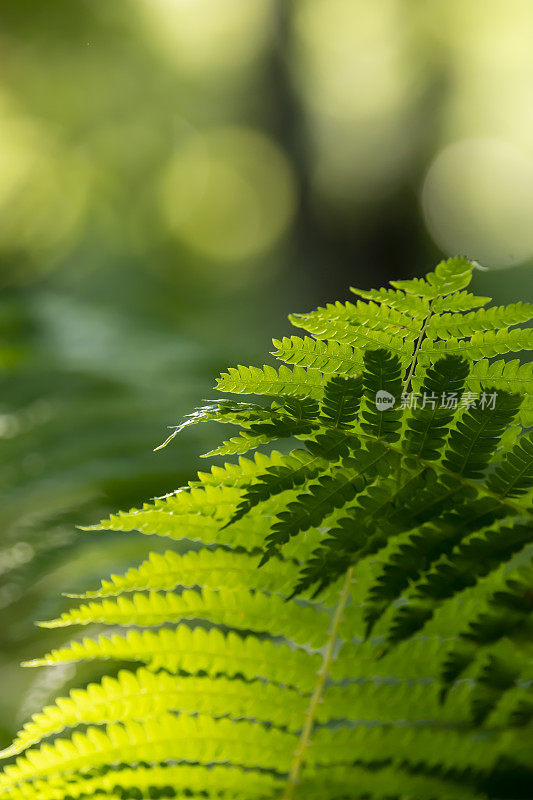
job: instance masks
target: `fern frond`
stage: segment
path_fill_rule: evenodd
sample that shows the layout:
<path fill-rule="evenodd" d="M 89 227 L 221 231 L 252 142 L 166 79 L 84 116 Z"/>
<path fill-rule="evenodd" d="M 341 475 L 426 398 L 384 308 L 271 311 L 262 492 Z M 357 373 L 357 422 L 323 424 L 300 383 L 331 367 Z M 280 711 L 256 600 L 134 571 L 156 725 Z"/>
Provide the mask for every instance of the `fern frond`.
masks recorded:
<path fill-rule="evenodd" d="M 451 482 L 434 486 L 437 500 L 440 494 L 441 501 L 455 493 L 456 511 L 445 513 L 430 523 L 417 528 L 416 523 L 406 523 L 407 533 L 397 537 L 383 564 L 382 572 L 369 592 L 366 616 L 369 631 L 389 605 L 405 591 L 411 582 L 415 582 L 436 562 L 452 553 L 463 537 L 491 525 L 498 519 L 506 516 L 506 509 L 493 498 L 478 498 L 460 503 L 458 496 L 457 484 Z M 399 640 L 407 624 L 407 630 L 411 633 L 418 629 L 431 615 L 425 606 L 417 617 L 419 607 L 403 606 L 398 609 L 391 639 L 395 641 Z"/>
<path fill-rule="evenodd" d="M 442 676 L 445 694 L 450 687 L 480 655 L 479 648 L 492 647 L 503 640 L 514 640 L 513 656 L 519 663 L 531 665 L 533 650 L 531 646 L 531 635 L 533 631 L 533 566 L 529 558 L 529 563 L 520 567 L 487 596 L 484 606 L 478 609 L 477 616 L 468 622 L 460 634 L 461 642 L 448 654 L 443 669 Z M 512 681 L 508 686 L 504 684 L 502 690 L 511 687 Z"/>
<path fill-rule="evenodd" d="M 274 450 L 267 454 L 257 451 L 252 458 L 240 457 L 236 463 L 226 462 L 223 466 L 213 465 L 209 472 L 199 471 L 197 475 L 197 479 L 189 482 L 189 487 L 193 489 L 208 486 L 219 486 L 240 487 L 247 484 L 254 477 L 272 466 L 278 465 L 282 462 L 283 456 L 280 452 Z"/>
<path fill-rule="evenodd" d="M 279 552 L 279 548 L 300 532 L 319 526 L 326 516 L 336 509 L 348 505 L 378 474 L 385 478 L 394 465 L 394 461 L 389 451 L 378 442 L 358 454 L 358 458 L 346 459 L 337 467 L 332 468 L 331 473 L 320 478 L 316 483 L 311 485 L 306 493 L 298 496 L 295 502 L 289 504 L 287 510 L 278 514 L 278 520 L 273 526 L 265 541 L 265 553 L 261 563 L 265 563 L 270 558 Z"/>
<path fill-rule="evenodd" d="M 482 359 L 473 364 L 467 382 L 470 389 L 479 391 L 482 385 L 490 385 L 499 390 L 506 390 L 513 393 L 528 394 L 533 386 L 533 363 L 521 364 L 518 359 L 507 361 L 499 360 L 491 362 L 487 359 Z"/>
<path fill-rule="evenodd" d="M 330 617 L 319 609 L 288 602 L 278 595 L 269 595 L 244 589 L 225 588 L 216 590 L 206 588 L 200 591 L 186 590 L 179 594 L 171 592 L 163 593 L 151 592 L 147 595 L 141 593 L 88 603 L 65 613 L 55 620 L 37 623 L 42 627 L 53 628 L 76 624 L 85 625 L 92 623 L 119 625 L 154 626 L 186 620 L 206 620 L 235 629 L 260 631 L 275 636 L 283 636 L 299 643 L 321 647 L 326 637 Z"/>
<path fill-rule="evenodd" d="M 443 314 L 439 316 L 433 316 L 429 322 L 427 328 L 428 333 L 440 339 L 461 338 L 474 335 L 479 332 L 508 328 L 513 325 L 529 321 L 533 316 L 533 305 L 528 303 L 520 302 L 509 306 L 492 307 L 488 309 L 483 309 L 465 314 Z"/>
<path fill-rule="evenodd" d="M 466 356 L 473 361 L 479 361 L 487 357 L 491 358 L 512 352 L 517 352 L 523 350 L 533 350 L 533 328 L 511 328 L 513 329 L 489 330 L 482 333 L 475 333 L 468 339 L 458 339 L 454 338 L 434 341 L 430 338 L 425 339 L 420 348 L 419 357 L 420 363 L 426 364 L 446 354 L 462 356 Z"/>
<path fill-rule="evenodd" d="M 528 681 L 521 685 L 522 681 L 517 681 L 503 692 L 499 693 L 489 712 L 485 722 L 488 727 L 516 727 L 527 728 L 533 718 L 533 694 L 531 690 L 531 672 L 526 675 Z"/>
<path fill-rule="evenodd" d="M 446 600 L 468 587 L 474 586 L 480 579 L 499 567 L 527 545 L 533 542 L 533 532 L 530 526 L 516 524 L 514 527 L 489 529 L 480 536 L 477 532 L 458 545 L 450 552 L 444 549 L 442 554 L 413 586 L 405 598 L 405 604 L 396 613 L 393 618 L 389 635 L 391 641 L 397 641 L 419 630 L 432 616 L 436 608 Z"/>
<path fill-rule="evenodd" d="M 275 356 L 293 367 L 237 367 L 220 376 L 219 390 L 265 397 L 253 403 L 218 400 L 199 408 L 175 430 L 208 420 L 237 426 L 237 433 L 210 453 L 233 455 L 283 439 L 298 439 L 298 448 L 243 458 L 202 472 L 184 488 L 94 526 L 89 530 L 134 530 L 178 540 L 178 551 L 155 555 L 79 597 L 82 602 L 44 626 L 88 625 L 135 626 L 134 630 L 69 641 L 26 666 L 108 661 L 110 675 L 49 705 L 27 723 L 4 757 L 27 752 L 0 777 L 0 794 L 7 800 L 80 800 L 99 795 L 117 800 L 166 796 L 226 800 L 328 800 L 413 798 L 424 800 L 528 800 L 532 776 L 529 763 L 533 715 L 532 582 L 533 438 L 522 429 L 533 421 L 533 366 L 497 356 L 533 347 L 533 329 L 520 327 L 531 317 L 531 304 L 481 308 L 490 300 L 467 292 L 474 264 L 459 257 L 442 262 L 426 278 L 392 282 L 392 289 L 352 290 L 361 298 L 353 303 L 334 303 L 291 319 L 311 335 L 274 340 Z"/>
<path fill-rule="evenodd" d="M 402 386 L 401 382 L 400 361 L 385 350 L 366 351 L 364 358 L 365 370 L 363 374 L 363 382 L 365 402 L 362 412 L 362 418 L 361 429 L 370 436 L 390 442 L 396 442 L 399 438 L 399 432 L 401 425 L 401 410 L 393 407 L 400 395 Z"/>
<path fill-rule="evenodd" d="M 248 404 L 235 404 L 239 406 L 244 406 L 244 410 L 239 408 L 237 413 L 224 414 L 216 420 L 241 425 L 246 429 L 218 447 L 207 453 L 204 457 L 219 455 L 230 455 L 243 454 L 261 445 L 284 438 L 299 437 L 310 434 L 316 426 L 316 419 L 318 408 L 317 402 L 309 398 L 298 399 L 290 397 L 281 402 L 275 402 L 267 409 L 260 407 L 260 413 L 254 405 L 249 406 L 251 412 L 247 413 Z"/>
<path fill-rule="evenodd" d="M 238 366 L 221 375 L 217 383 L 217 389 L 224 392 L 277 396 L 281 395 L 301 397 L 321 398 L 323 389 L 324 381 L 322 373 L 313 369 L 306 370 L 300 367 L 295 367 L 293 371 L 283 365 L 277 372 L 273 367 L 266 365 L 262 368 Z"/>
<path fill-rule="evenodd" d="M 356 295 L 384 306 L 406 313 L 412 317 L 423 321 L 429 313 L 429 304 L 426 299 L 405 293 L 404 291 L 384 288 L 368 290 L 361 290 L 350 286 L 350 291 Z"/>
<path fill-rule="evenodd" d="M 231 400 L 222 400 L 197 408 L 194 412 L 186 416 L 183 422 L 174 428 L 173 432 L 156 450 L 162 449 L 173 439 L 186 428 L 202 422 L 217 421 L 215 422 L 237 424 L 248 427 L 255 422 L 270 421 L 271 412 L 261 406 L 252 404 L 238 403 Z"/>
<path fill-rule="evenodd" d="M 286 399 L 282 410 L 277 403 L 270 413 L 270 420 L 251 424 L 248 430 L 241 433 L 205 455 L 208 456 L 241 454 L 262 444 L 285 438 L 301 438 L 318 430 L 321 423 L 328 425 L 327 417 L 322 414 L 321 418 L 317 419 L 318 405 L 315 401 L 309 398 L 300 399 L 291 397 Z M 328 396 L 329 381 L 326 385 L 324 403 Z M 340 379 L 330 379 L 334 381 Z"/>
<path fill-rule="evenodd" d="M 477 673 L 475 686 L 470 701 L 472 717 L 476 724 L 483 724 L 487 718 L 507 693 L 519 685 L 528 684 L 531 679 L 531 672 L 524 674 L 518 659 L 514 658 L 515 654 L 508 652 L 508 647 L 502 648 L 496 647 L 481 665 Z M 510 727 L 515 727 L 509 719 L 506 724 Z"/>
<path fill-rule="evenodd" d="M 38 750 L 31 750 L 23 757 L 19 757 L 16 766 L 8 766 L 0 780 L 0 791 L 5 791 L 18 783 L 60 773 L 72 773 L 88 767 L 106 766 L 124 762 L 159 762 L 172 759 L 207 764 L 228 762 L 245 767 L 285 771 L 297 740 L 294 735 L 243 720 L 236 722 L 225 719 L 215 720 L 205 715 L 192 716 L 163 714 L 155 722 L 149 719 L 143 723 L 132 721 L 108 725 L 105 731 L 91 727 L 85 734 L 75 733 L 70 740 L 58 740 L 52 745 L 44 745 Z"/>
<path fill-rule="evenodd" d="M 351 428 L 358 414 L 362 395 L 362 378 L 352 378 L 334 377 L 326 384 L 320 410 L 320 421 L 328 427 L 341 430 Z"/>
<path fill-rule="evenodd" d="M 435 730 L 431 726 L 403 729 L 400 736 L 396 726 L 380 727 L 361 725 L 352 729 L 343 728 L 333 731 L 321 729 L 316 732 L 315 739 L 316 748 L 313 752 L 313 763 L 317 765 L 327 765 L 328 761 L 337 764 L 349 764 L 354 752 L 364 752 L 368 761 L 390 761 L 398 766 L 424 764 L 427 769 L 441 767 L 444 771 L 450 769 L 479 771 L 493 769 L 507 748 L 515 748 L 514 754 L 524 765 L 528 764 L 529 748 L 518 730 L 488 734 L 481 740 L 475 733 L 453 730 Z"/>
<path fill-rule="evenodd" d="M 407 364 L 409 354 L 396 332 L 387 332 L 364 325 L 356 325 L 350 322 L 335 319 L 331 320 L 316 321 L 298 318 L 290 319 L 294 324 L 307 330 L 319 339 L 326 339 L 347 346 L 364 349 L 364 348 L 387 349 Z"/>
<path fill-rule="evenodd" d="M 357 505 L 331 527 L 327 536 L 313 552 L 302 569 L 295 590 L 296 595 L 316 584 L 315 594 L 319 593 L 330 583 L 341 575 L 351 566 L 358 564 L 361 559 L 375 553 L 385 546 L 389 537 L 407 528 L 416 527 L 424 521 L 424 508 L 433 509 L 436 501 L 433 492 L 429 503 L 425 506 L 424 498 L 429 483 L 433 491 L 436 476 L 427 469 L 413 475 L 409 475 L 398 484 L 396 479 L 385 479 L 378 485 L 372 485 L 359 495 Z M 410 516 L 405 508 L 398 516 L 398 505 L 414 494 L 418 501 L 416 510 Z M 453 489 L 458 489 L 455 481 Z"/>
<path fill-rule="evenodd" d="M 277 358 L 289 364 L 316 369 L 324 373 L 335 373 L 340 375 L 355 376 L 361 372 L 363 364 L 362 359 L 351 346 L 333 341 L 325 342 L 308 337 L 291 336 L 290 338 L 285 337 L 281 340 L 273 339 L 275 350 L 272 354 Z"/>
<path fill-rule="evenodd" d="M 525 494 L 533 485 L 533 432 L 521 438 L 516 444 L 513 449 L 507 452 L 495 471 L 487 478 L 487 485 L 489 489 L 502 498 L 509 497 L 515 497 Z"/>
<path fill-rule="evenodd" d="M 519 393 L 525 397 L 519 414 L 520 423 L 526 428 L 533 425 L 533 362 L 522 364 L 517 358 L 509 361 L 497 360 L 491 362 L 487 359 L 482 359 L 472 365 L 471 371 L 466 383 L 468 389 L 473 392 L 481 392 L 484 386 L 490 385 L 499 391 L 505 391 L 513 393 Z"/>
<path fill-rule="evenodd" d="M 470 409 L 462 416 L 455 429 L 450 434 L 444 457 L 443 466 L 450 471 L 464 476 L 468 478 L 481 478 L 506 428 L 512 421 L 517 413 L 521 403 L 521 396 L 502 393 L 492 389 L 487 389 L 486 395 L 496 394 L 493 409 L 488 402 L 485 406 L 477 405 Z"/>
<path fill-rule="evenodd" d="M 271 431 L 262 433 L 260 432 L 245 431 L 241 432 L 236 436 L 222 442 L 222 444 L 207 453 L 203 454 L 203 457 L 210 457 L 226 455 L 241 455 L 253 450 L 262 445 L 270 443 L 282 439 L 295 437 L 298 438 L 311 433 L 313 426 L 300 423 L 289 423 L 284 421 L 277 425 L 269 426 Z"/>
<path fill-rule="evenodd" d="M 42 658 L 26 662 L 24 666 L 33 667 L 100 659 L 122 661 L 137 661 L 147 664 L 152 670 L 163 669 L 173 672 L 180 670 L 191 674 L 224 675 L 234 677 L 241 674 L 248 679 L 262 678 L 289 685 L 307 692 L 312 688 L 320 662 L 320 657 L 284 644 L 276 644 L 250 635 L 244 638 L 231 632 L 226 635 L 215 629 L 207 631 L 200 628 L 190 628 L 182 625 L 173 630 L 165 628 L 156 631 L 130 632 L 124 636 L 100 636 L 97 640 L 86 638 L 81 642 L 73 641 L 66 647 L 55 649 Z"/>
<path fill-rule="evenodd" d="M 271 468 L 262 475 L 258 476 L 257 481 L 249 486 L 228 525 L 239 520 L 252 509 L 259 504 L 283 492 L 296 488 L 306 481 L 310 480 L 318 475 L 320 468 L 326 461 L 328 450 L 324 448 L 325 456 L 318 453 L 314 455 L 308 450 L 294 450 L 286 458 L 284 464 Z M 338 452 L 337 439 L 333 439 L 332 444 L 332 450 L 335 456 Z"/>
<path fill-rule="evenodd" d="M 431 300 L 457 292 L 470 284 L 474 264 L 462 257 L 457 257 L 440 262 L 433 272 L 428 273 L 424 279 L 416 278 L 409 280 L 391 281 L 391 285 L 395 288 L 403 291 L 410 295 L 414 295 Z"/>
<path fill-rule="evenodd" d="M 442 663 L 443 655 L 453 642 L 453 638 L 446 641 L 440 636 L 416 635 L 400 643 L 394 648 L 387 648 L 385 638 L 381 636 L 363 640 L 359 637 L 344 642 L 340 648 L 337 657 L 331 666 L 330 675 L 334 681 L 373 682 L 379 684 L 388 684 L 398 686 L 404 683 L 426 686 L 435 683 L 435 675 Z M 361 609 L 351 605 L 347 611 L 341 631 L 341 635 L 346 638 L 353 629 L 354 621 L 360 617 Z"/>
<path fill-rule="evenodd" d="M 198 551 L 190 551 L 183 554 L 167 551 L 163 554 L 152 552 L 147 559 L 136 568 L 130 568 L 125 575 L 112 575 L 109 580 L 103 580 L 100 589 L 77 595 L 69 594 L 68 597 L 82 599 L 96 599 L 114 596 L 127 592 L 172 590 L 179 586 L 187 588 L 208 586 L 212 589 L 229 588 L 245 588 L 266 591 L 286 592 L 294 580 L 297 565 L 288 560 L 274 560 L 262 570 L 257 569 L 258 558 L 243 552 L 237 552 L 220 548 L 214 550 L 204 548 Z"/>
<path fill-rule="evenodd" d="M 135 767 L 120 767 L 87 774 L 74 773 L 63 776 L 54 776 L 53 781 L 39 780 L 19 784 L 9 790 L 9 798 L 15 800 L 61 800 L 65 798 L 110 797 L 126 798 L 131 796 L 149 798 L 155 794 L 166 795 L 171 791 L 177 798 L 213 798 L 226 797 L 232 800 L 245 800 L 250 797 L 260 799 L 283 788 L 283 780 L 271 773 L 255 771 L 228 765 L 203 766 L 180 763 L 176 765 L 164 763 L 145 766 L 141 763 Z"/>
<path fill-rule="evenodd" d="M 8 796 L 14 800 L 62 800 L 66 798 L 84 798 L 88 797 L 123 798 L 133 797 L 151 798 L 155 795 L 167 796 L 171 790 L 173 796 L 180 798 L 213 798 L 226 797 L 232 800 L 245 800 L 250 797 L 260 800 L 283 787 L 283 781 L 271 773 L 247 770 L 243 768 L 227 765 L 204 766 L 181 763 L 176 765 L 161 763 L 148 766 L 140 764 L 135 767 L 119 767 L 84 775 L 76 773 L 54 777 L 53 781 L 39 780 L 23 783 L 10 789 Z"/>
<path fill-rule="evenodd" d="M 250 551 L 261 545 L 269 525 L 269 520 L 258 518 L 254 533 L 246 526 L 233 525 L 229 530 L 221 528 L 227 521 L 239 501 L 240 495 L 238 488 L 207 486 L 203 489 L 181 490 L 176 494 L 156 500 L 151 504 L 145 504 L 142 509 L 135 509 L 115 515 L 95 525 L 81 529 L 92 531 L 106 530 L 125 531 L 139 531 L 147 535 L 165 536 L 174 539 L 188 539 L 206 544 L 218 543 L 244 547 Z M 198 506 L 205 499 L 205 507 Z"/>
<path fill-rule="evenodd" d="M 123 669 L 116 678 L 104 677 L 100 684 L 92 683 L 84 690 L 74 689 L 68 697 L 59 698 L 53 706 L 47 706 L 27 723 L 11 747 L 2 753 L 3 758 L 17 754 L 51 736 L 81 725 L 100 724 L 157 718 L 168 712 L 191 714 L 200 713 L 218 717 L 226 717 L 230 706 L 232 719 L 259 720 L 279 728 L 298 729 L 309 697 L 287 687 L 282 688 L 274 684 L 256 680 L 248 682 L 237 679 L 178 676 L 163 672 L 154 673 L 143 667 L 134 673 Z"/>
<path fill-rule="evenodd" d="M 473 586 L 479 578 L 486 575 L 508 561 L 516 553 L 521 551 L 524 546 L 533 542 L 533 529 L 528 525 L 517 524 L 513 526 L 503 527 L 496 525 L 480 532 L 475 531 L 454 548 L 451 554 L 441 556 L 423 578 L 421 582 L 413 587 L 414 594 L 422 598 L 429 598 L 436 602 L 440 602 L 469 586 Z"/>
<path fill-rule="evenodd" d="M 439 297 L 432 301 L 431 307 L 434 314 L 440 314 L 444 312 L 457 312 L 466 311 L 486 305 L 493 298 L 486 296 L 476 296 L 464 290 L 455 292 L 453 294 Z"/>
<path fill-rule="evenodd" d="M 466 361 L 457 357 L 449 356 L 440 360 L 431 368 L 426 373 L 421 392 L 424 399 L 422 405 L 416 408 L 407 421 L 407 431 L 405 436 L 406 452 L 427 460 L 433 460 L 439 458 L 442 449 L 451 423 L 455 414 L 453 405 L 441 402 L 443 398 L 453 397 L 457 398 L 463 387 L 468 373 L 468 365 Z"/>
<path fill-rule="evenodd" d="M 530 559 L 529 564 L 518 567 L 513 575 L 507 578 L 503 587 L 495 592 L 488 598 L 486 610 L 480 611 L 477 618 L 469 623 L 468 630 L 462 635 L 465 639 L 482 644 L 491 643 L 498 640 L 503 636 L 512 637 L 524 625 L 528 626 L 532 620 L 533 604 L 533 597 L 531 591 L 533 584 L 533 566 Z M 503 624 L 507 617 L 507 623 L 512 620 L 512 624 Z"/>
<path fill-rule="evenodd" d="M 351 767 L 349 773 L 343 767 L 321 768 L 313 772 L 301 782 L 302 794 L 310 800 L 321 800 L 325 797 L 339 799 L 376 797 L 385 800 L 394 797 L 400 783 L 407 796 L 423 800 L 486 800 L 486 795 L 482 792 L 478 794 L 474 787 L 468 784 L 461 774 L 450 771 L 446 774 L 439 774 L 436 769 L 427 769 L 425 775 L 420 765 L 413 766 L 408 764 L 400 765 L 384 758 L 369 762 L 359 758 Z"/>
<path fill-rule="evenodd" d="M 406 342 L 415 341 L 419 332 L 419 319 L 413 317 L 409 314 L 399 310 L 372 302 L 358 301 L 355 305 L 348 302 L 344 304 L 336 303 L 306 314 L 292 314 L 289 318 L 293 324 L 323 338 L 330 338 L 326 332 L 332 324 L 339 332 L 343 329 L 348 333 L 355 336 L 370 337 L 370 341 L 375 341 L 382 344 L 386 341 L 379 337 L 375 340 L 374 333 L 392 334 Z"/>
<path fill-rule="evenodd" d="M 272 434 L 270 435 L 263 433 L 254 433 L 247 431 L 242 431 L 236 436 L 224 441 L 217 447 L 202 455 L 206 458 L 209 457 L 231 455 L 243 455 L 255 449 L 261 445 L 266 444 L 284 437 L 284 433 L 281 427 L 277 430 L 273 427 Z M 290 437 L 292 433 L 287 433 L 286 436 Z"/>

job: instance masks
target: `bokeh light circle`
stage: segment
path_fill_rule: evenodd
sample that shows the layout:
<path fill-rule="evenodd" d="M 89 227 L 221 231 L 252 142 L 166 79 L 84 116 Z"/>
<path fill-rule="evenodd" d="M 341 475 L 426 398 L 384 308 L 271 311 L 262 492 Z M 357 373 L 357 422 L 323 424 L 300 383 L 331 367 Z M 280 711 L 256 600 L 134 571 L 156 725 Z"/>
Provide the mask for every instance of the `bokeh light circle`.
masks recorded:
<path fill-rule="evenodd" d="M 271 0 L 137 0 L 139 13 L 143 31 L 161 54 L 181 70 L 196 76 L 204 75 L 214 77 L 246 67 L 264 51 L 274 26 L 274 16 Z"/>
<path fill-rule="evenodd" d="M 291 166 L 280 148 L 267 136 L 253 129 L 238 127 L 225 127 L 192 136 L 177 150 L 162 179 L 161 190 L 162 213 L 170 231 L 192 250 L 215 261 L 237 262 L 255 257 L 270 249 L 286 231 L 293 217 L 296 204 L 296 188 Z"/>
<path fill-rule="evenodd" d="M 401 12 L 401 3 L 397 0 L 389 0 L 387 4 L 369 3 L 364 0 L 302 0 L 294 9 L 294 26 L 298 50 L 295 68 L 297 84 L 312 112 L 340 121 L 357 120 L 359 124 L 383 115 L 402 106 L 409 87 L 407 62 L 403 54 L 398 24 Z M 359 136 L 357 128 L 352 134 Z"/>
<path fill-rule="evenodd" d="M 64 253 L 77 238 L 85 214 L 91 177 L 90 170 L 83 156 L 66 148 L 47 131 L 33 120 L 0 111 L 0 170 L 2 177 L 0 188 L 0 249 L 24 252 L 42 258 Z M 42 259 L 39 264 L 39 271 L 45 271 L 50 262 Z"/>
<path fill-rule="evenodd" d="M 533 259 L 533 158 L 510 143 L 501 140 L 476 138 L 459 141 L 448 146 L 438 154 L 429 167 L 423 185 L 421 199 L 426 225 L 434 240 L 446 254 L 460 253 L 475 259 L 489 267 L 506 267 Z"/>

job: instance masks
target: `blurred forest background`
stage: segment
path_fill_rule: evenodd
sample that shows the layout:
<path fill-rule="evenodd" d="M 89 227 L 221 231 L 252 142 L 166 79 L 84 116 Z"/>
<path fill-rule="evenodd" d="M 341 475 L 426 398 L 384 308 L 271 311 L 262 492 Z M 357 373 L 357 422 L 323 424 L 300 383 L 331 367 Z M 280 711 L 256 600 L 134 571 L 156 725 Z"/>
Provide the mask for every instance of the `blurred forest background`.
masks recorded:
<path fill-rule="evenodd" d="M 207 426 L 191 429 L 164 451 L 152 452 L 179 418 L 209 396 L 218 372 L 233 363 L 264 363 L 272 337 L 288 333 L 287 314 L 348 296 L 349 284 L 368 289 L 391 279 L 423 274 L 444 255 L 466 254 L 490 268 L 476 274 L 474 290 L 504 303 L 531 298 L 533 251 L 533 4 L 530 0 L 435 0 L 429 4 L 399 0 L 57 0 L 5 0 L 0 5 L 0 483 L 0 744 L 6 744 L 19 724 L 74 679 L 74 669 L 22 670 L 17 664 L 58 644 L 65 633 L 35 629 L 32 621 L 58 615 L 66 602 L 59 593 L 95 586 L 102 575 L 124 570 L 151 549 L 171 546 L 135 535 L 81 533 L 74 528 L 174 489 L 192 478 L 219 432 Z"/>

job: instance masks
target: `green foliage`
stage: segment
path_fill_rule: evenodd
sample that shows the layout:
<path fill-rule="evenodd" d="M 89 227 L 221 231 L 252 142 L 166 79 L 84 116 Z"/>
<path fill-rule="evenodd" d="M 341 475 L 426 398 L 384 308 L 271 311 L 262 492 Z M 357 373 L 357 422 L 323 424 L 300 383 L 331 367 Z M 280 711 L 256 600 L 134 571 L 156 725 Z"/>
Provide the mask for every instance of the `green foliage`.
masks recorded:
<path fill-rule="evenodd" d="M 468 374 L 468 363 L 459 357 L 447 356 L 428 369 L 422 387 L 422 396 L 433 399 L 425 405 L 415 408 L 407 421 L 406 444 L 406 451 L 426 460 L 438 459 L 444 445 L 454 414 L 453 404 L 440 403 L 440 399 L 445 395 L 457 396 L 464 387 L 464 382 Z"/>
<path fill-rule="evenodd" d="M 220 390 L 267 397 L 266 404 L 220 400 L 193 413 L 183 425 L 211 420 L 239 426 L 240 432 L 214 452 L 240 454 L 280 439 L 285 446 L 204 471 L 186 487 L 89 529 L 133 531 L 175 539 L 183 552 L 152 553 L 143 563 L 79 596 L 82 604 L 41 625 L 54 628 L 93 624 L 112 626 L 110 634 L 68 642 L 26 666 L 108 661 L 110 675 L 61 699 L 30 719 L 4 757 L 20 757 L 0 776 L 0 791 L 7 800 L 55 800 L 91 797 L 209 797 L 267 800 L 368 798 L 432 800 L 482 798 L 528 800 L 533 722 L 533 524 L 533 438 L 525 428 L 530 418 L 531 365 L 497 359 L 511 349 L 531 348 L 531 328 L 511 327 L 530 319 L 533 307 L 523 304 L 471 312 L 489 301 L 466 292 L 474 265 L 459 258 L 444 262 L 424 279 L 393 282 L 393 288 L 358 292 L 358 303 L 337 303 L 294 318 L 312 337 L 275 340 L 276 355 L 292 366 L 231 369 L 218 380 Z M 134 626 L 121 634 L 116 626 Z"/>
<path fill-rule="evenodd" d="M 166 423 L 192 407 L 213 382 L 207 353 L 199 347 L 192 351 L 189 344 L 159 320 L 126 311 L 118 293 L 108 289 L 109 307 L 97 309 L 93 302 L 60 292 L 49 283 L 36 291 L 4 291 L 0 300 L 0 323 L 10 359 L 0 371 L 0 492 L 1 496 L 0 595 L 1 614 L 0 641 L 2 685 L 11 689 L 0 693 L 0 749 L 9 743 L 26 715 L 74 685 L 102 676 L 98 665 L 89 665 L 75 676 L 71 668 L 50 671 L 20 671 L 20 661 L 42 648 L 56 646 L 67 637 L 68 629 L 45 632 L 34 627 L 34 620 L 55 617 L 68 607 L 57 588 L 80 592 L 102 576 L 102 569 L 119 573 L 146 556 L 146 541 L 142 535 L 80 536 L 74 525 L 81 520 L 95 522 L 120 507 L 130 508 L 140 497 L 166 493 L 186 481 L 201 452 L 217 444 L 217 426 L 197 426 L 177 453 L 173 447 L 155 454 L 151 451 Z M 185 370 L 188 379 L 176 386 L 175 375 Z M 165 540 L 153 540 L 153 550 L 165 550 Z"/>

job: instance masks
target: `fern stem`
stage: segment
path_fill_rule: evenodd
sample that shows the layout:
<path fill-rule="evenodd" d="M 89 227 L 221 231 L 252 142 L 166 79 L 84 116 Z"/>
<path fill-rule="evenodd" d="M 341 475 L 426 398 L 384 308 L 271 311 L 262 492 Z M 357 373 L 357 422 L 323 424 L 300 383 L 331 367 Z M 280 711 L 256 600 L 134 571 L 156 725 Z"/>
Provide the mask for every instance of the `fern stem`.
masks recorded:
<path fill-rule="evenodd" d="M 309 706 L 306 712 L 304 725 L 297 748 L 294 753 L 287 784 L 282 800 L 293 800 L 295 792 L 305 760 L 305 755 L 310 743 L 315 719 L 318 707 L 322 699 L 325 683 L 333 660 L 338 631 L 350 593 L 353 574 L 353 567 L 348 569 L 331 624 L 322 664 L 317 676 L 317 682 L 312 694 Z"/>
<path fill-rule="evenodd" d="M 407 391 L 412 378 L 417 361 L 418 353 L 425 335 L 429 321 L 433 314 L 432 307 L 432 301 L 430 301 L 428 308 L 428 314 L 425 319 L 418 338 L 416 342 L 415 348 L 412 356 L 407 375 L 403 384 L 403 392 Z"/>
<path fill-rule="evenodd" d="M 402 392 L 404 393 L 408 390 L 417 362 L 418 353 L 425 335 L 426 328 L 433 313 L 432 310 L 432 301 L 429 302 L 428 309 L 428 313 L 424 321 L 415 345 L 414 349 L 406 376 L 402 386 Z M 401 477 L 402 459 L 400 459 L 396 471 L 396 485 L 399 489 Z"/>

